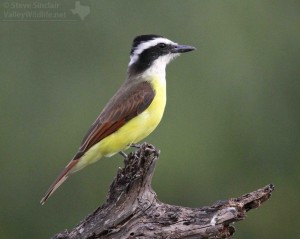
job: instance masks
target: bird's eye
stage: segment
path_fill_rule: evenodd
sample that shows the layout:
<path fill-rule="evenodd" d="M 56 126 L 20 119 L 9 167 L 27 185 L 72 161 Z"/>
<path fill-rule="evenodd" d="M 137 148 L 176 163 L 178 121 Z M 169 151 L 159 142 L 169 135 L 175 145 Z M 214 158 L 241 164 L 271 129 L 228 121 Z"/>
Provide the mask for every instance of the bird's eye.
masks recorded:
<path fill-rule="evenodd" d="M 159 42 L 158 47 L 163 49 L 164 47 L 165 49 L 166 45 L 165 43 L 160 43 Z"/>

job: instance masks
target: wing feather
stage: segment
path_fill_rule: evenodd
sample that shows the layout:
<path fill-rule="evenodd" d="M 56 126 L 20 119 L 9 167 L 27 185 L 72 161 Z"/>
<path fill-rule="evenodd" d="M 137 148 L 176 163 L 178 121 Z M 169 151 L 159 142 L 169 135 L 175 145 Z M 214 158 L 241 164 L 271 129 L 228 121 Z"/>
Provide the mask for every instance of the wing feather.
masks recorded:
<path fill-rule="evenodd" d="M 93 124 L 90 128 L 85 136 L 77 153 L 73 159 L 76 160 L 78 159 L 88 151 L 92 146 L 96 144 L 104 138 L 115 132 L 120 128 L 127 122 L 136 116 L 144 111 L 151 103 L 155 95 L 155 93 L 152 87 L 149 82 L 144 81 L 138 83 L 134 85 L 130 85 L 130 88 L 123 85 L 120 89 L 109 102 Z"/>
<path fill-rule="evenodd" d="M 155 93 L 149 82 L 140 82 L 134 85 L 129 85 L 125 83 L 113 97 L 90 128 L 87 133 L 82 142 L 78 152 L 49 188 L 44 197 L 42 198 L 41 202 L 43 205 L 50 196 L 68 177 L 81 157 L 94 145 L 109 135 L 115 132 L 127 122 L 148 108 L 152 101 L 155 95 Z"/>

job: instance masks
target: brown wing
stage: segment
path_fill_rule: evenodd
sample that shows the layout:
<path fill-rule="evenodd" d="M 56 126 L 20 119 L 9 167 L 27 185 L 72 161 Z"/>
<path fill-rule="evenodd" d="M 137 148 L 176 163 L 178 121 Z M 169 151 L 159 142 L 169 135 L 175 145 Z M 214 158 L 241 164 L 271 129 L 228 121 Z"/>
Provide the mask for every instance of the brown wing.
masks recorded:
<path fill-rule="evenodd" d="M 67 179 L 75 165 L 77 164 L 82 155 L 94 145 L 107 136 L 118 130 L 121 127 L 128 121 L 142 112 L 150 105 L 155 95 L 155 93 L 151 86 L 148 82 L 142 82 L 135 84 L 131 84 L 126 82 L 112 98 L 96 120 L 87 133 L 83 140 L 78 152 L 50 187 L 41 201 L 43 205 L 46 201 L 59 186 Z"/>
<path fill-rule="evenodd" d="M 109 135 L 115 132 L 127 122 L 136 116 L 144 111 L 151 103 L 155 95 L 154 91 L 149 82 L 142 81 L 134 85 L 126 83 L 119 90 L 108 103 L 104 109 L 90 128 L 87 133 L 82 142 L 78 152 L 73 159 L 76 160 L 80 158 L 87 151 L 94 145 Z"/>

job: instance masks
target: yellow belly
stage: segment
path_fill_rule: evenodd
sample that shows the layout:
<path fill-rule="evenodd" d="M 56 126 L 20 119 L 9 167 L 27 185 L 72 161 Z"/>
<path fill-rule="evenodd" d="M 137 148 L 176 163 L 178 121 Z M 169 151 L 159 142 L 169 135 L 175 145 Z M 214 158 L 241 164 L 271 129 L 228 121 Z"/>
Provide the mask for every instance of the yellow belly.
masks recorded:
<path fill-rule="evenodd" d="M 166 86 L 165 79 L 159 79 L 158 77 L 154 77 L 150 82 L 155 92 L 155 96 L 152 102 L 148 108 L 143 112 L 129 121 L 116 132 L 108 136 L 92 147 L 88 150 L 80 160 L 76 166 L 73 172 L 81 169 L 87 165 L 95 162 L 104 156 L 109 157 L 129 147 L 130 144 L 139 142 L 151 133 L 157 126 L 161 120 L 165 108 L 166 102 Z"/>

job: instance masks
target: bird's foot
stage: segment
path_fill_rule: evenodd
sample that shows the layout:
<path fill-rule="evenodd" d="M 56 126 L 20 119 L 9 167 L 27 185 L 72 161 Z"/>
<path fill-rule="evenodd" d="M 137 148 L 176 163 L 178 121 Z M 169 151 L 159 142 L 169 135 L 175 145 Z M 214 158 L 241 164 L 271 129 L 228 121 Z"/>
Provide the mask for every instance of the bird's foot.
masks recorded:
<path fill-rule="evenodd" d="M 133 147 L 139 149 L 141 146 L 141 144 L 135 144 L 133 143 L 128 146 Z"/>
<path fill-rule="evenodd" d="M 120 151 L 119 154 L 120 154 L 125 158 L 127 158 L 127 154 L 122 151 Z"/>

